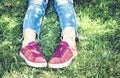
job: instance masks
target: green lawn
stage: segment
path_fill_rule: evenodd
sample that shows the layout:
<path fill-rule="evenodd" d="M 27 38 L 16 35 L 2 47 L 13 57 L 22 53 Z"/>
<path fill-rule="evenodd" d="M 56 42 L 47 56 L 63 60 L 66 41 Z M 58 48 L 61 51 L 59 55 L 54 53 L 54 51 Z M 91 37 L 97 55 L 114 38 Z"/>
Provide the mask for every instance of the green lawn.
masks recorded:
<path fill-rule="evenodd" d="M 33 68 L 26 65 L 24 61 L 19 55 L 19 50 L 21 46 L 22 40 L 21 42 L 22 36 L 22 25 L 27 6 L 26 0 L 0 0 L 0 78 L 120 78 L 120 0 L 75 0 L 74 4 L 77 16 L 78 25 L 80 34 L 80 38 L 78 44 L 77 42 L 78 51 L 78 55 L 73 61 L 71 65 L 65 68 L 61 69 L 52 69 L 48 67 L 44 68 Z M 42 30 L 40 38 L 39 43 L 41 49 L 45 55 L 48 62 L 50 58 L 54 52 L 57 46 L 60 41 L 60 33 L 59 22 L 57 18 L 53 4 L 53 1 L 51 0 L 48 6 L 45 17 L 43 19 Z"/>

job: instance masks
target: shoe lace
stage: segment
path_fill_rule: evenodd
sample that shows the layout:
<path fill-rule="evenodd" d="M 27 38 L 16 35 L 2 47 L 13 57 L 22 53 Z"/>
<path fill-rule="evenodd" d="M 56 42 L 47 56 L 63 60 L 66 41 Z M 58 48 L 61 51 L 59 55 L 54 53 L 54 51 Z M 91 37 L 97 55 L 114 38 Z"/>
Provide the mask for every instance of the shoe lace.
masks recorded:
<path fill-rule="evenodd" d="M 61 42 L 56 51 L 54 55 L 54 57 L 61 57 L 68 48 L 70 46 L 65 42 Z"/>
<path fill-rule="evenodd" d="M 32 53 L 39 54 L 42 56 L 42 53 L 41 53 L 37 43 L 35 43 L 30 45 L 29 44 L 28 48 Z"/>

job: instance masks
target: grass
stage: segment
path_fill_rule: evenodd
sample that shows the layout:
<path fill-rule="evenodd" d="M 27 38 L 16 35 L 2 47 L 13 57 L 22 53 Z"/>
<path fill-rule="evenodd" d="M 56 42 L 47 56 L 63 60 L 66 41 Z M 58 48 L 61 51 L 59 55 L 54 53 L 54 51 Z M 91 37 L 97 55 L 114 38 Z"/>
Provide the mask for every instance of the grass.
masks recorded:
<path fill-rule="evenodd" d="M 19 55 L 19 51 L 22 41 L 21 42 L 22 34 L 22 25 L 27 6 L 27 5 L 26 1 L 22 0 L 1 0 L 0 3 L 0 77 L 3 78 L 119 78 L 120 76 L 120 18 L 119 20 L 120 14 L 120 1 L 118 0 L 76 0 L 74 3 L 75 8 L 76 12 L 80 36 L 79 42 L 77 43 L 78 51 L 78 55 L 74 60 L 70 66 L 62 69 L 52 69 L 47 67 L 45 68 L 33 68 L 26 65 L 24 61 Z M 39 43 L 41 49 L 45 55 L 48 61 L 54 52 L 57 46 L 60 41 L 60 33 L 59 22 L 57 18 L 57 15 L 53 6 L 53 1 L 51 0 L 48 6 L 46 14 L 44 18 L 43 19 L 42 30 L 40 38 Z"/>

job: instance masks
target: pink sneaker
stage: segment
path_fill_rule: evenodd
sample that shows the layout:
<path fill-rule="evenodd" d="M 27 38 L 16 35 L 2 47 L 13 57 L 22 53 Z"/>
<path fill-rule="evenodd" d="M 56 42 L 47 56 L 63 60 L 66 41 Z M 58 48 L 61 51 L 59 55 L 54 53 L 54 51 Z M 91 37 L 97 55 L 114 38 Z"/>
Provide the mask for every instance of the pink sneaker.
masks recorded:
<path fill-rule="evenodd" d="M 47 65 L 47 63 L 43 55 L 40 50 L 38 45 L 37 42 L 33 41 L 34 42 L 30 42 L 27 47 L 26 45 L 24 48 L 21 48 L 20 53 L 21 58 L 22 57 L 29 66 L 36 67 L 46 67 Z"/>
<path fill-rule="evenodd" d="M 68 66 L 71 62 L 73 58 L 77 55 L 77 51 L 76 47 L 74 48 L 68 45 L 68 43 L 64 41 L 62 41 L 58 47 L 56 51 L 51 59 L 49 63 L 49 67 L 54 68 L 62 68 Z"/>

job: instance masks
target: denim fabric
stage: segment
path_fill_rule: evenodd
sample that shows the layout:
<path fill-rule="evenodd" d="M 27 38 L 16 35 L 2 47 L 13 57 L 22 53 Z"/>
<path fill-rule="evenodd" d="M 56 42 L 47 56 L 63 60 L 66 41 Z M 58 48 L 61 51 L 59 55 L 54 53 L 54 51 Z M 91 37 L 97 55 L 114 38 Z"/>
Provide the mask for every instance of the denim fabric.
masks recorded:
<path fill-rule="evenodd" d="M 48 0 L 28 0 L 29 6 L 28 4 L 28 8 L 24 19 L 23 27 L 23 31 L 26 29 L 30 29 L 36 32 L 37 33 L 37 37 L 39 40 L 39 35 L 41 31 L 41 27 L 42 19 L 45 13 L 45 10 L 47 6 L 48 2 Z M 63 29 L 68 26 L 73 27 L 77 32 L 78 28 L 76 21 L 76 16 L 75 11 L 73 5 L 73 0 L 54 0 L 54 5 L 59 17 L 60 24 L 61 30 L 65 30 Z"/>

